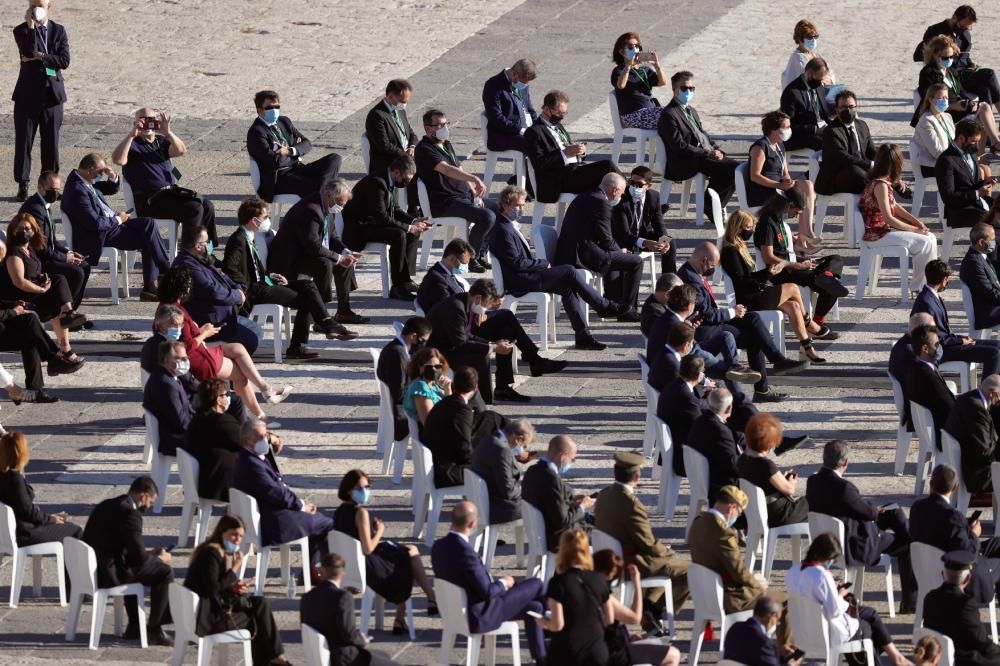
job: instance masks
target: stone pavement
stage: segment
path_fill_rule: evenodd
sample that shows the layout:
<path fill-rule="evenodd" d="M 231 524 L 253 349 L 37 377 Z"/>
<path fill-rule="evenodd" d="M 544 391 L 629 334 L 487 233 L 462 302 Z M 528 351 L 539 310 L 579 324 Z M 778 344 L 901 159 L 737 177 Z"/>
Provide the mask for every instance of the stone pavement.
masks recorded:
<path fill-rule="evenodd" d="M 65 172 L 91 149 L 109 155 L 128 127 L 130 110 L 148 102 L 171 110 L 192 152 L 177 163 L 187 184 L 215 200 L 224 236 L 232 232 L 237 203 L 251 192 L 243 147 L 253 91 L 269 86 L 281 91 L 284 109 L 322 151 L 335 150 L 345 157 L 345 176 L 355 180 L 362 170 L 357 145 L 365 115 L 389 77 L 406 76 L 415 84 L 411 120 L 433 105 L 449 113 L 460 152 L 471 153 L 479 146 L 479 94 L 484 80 L 520 56 L 533 57 L 541 72 L 533 88 L 538 106 L 545 91 L 557 86 L 571 95 L 569 129 L 589 142 L 598 158 L 610 152 L 607 94 L 612 40 L 624 29 L 638 29 L 647 47 L 658 50 L 668 72 L 687 67 L 698 75 L 698 107 L 712 132 L 724 138 L 731 154 L 742 155 L 759 128 L 757 119 L 777 102 L 777 80 L 791 46 L 791 26 L 803 15 L 818 22 L 822 49 L 841 79 L 857 91 L 877 139 L 907 142 L 911 92 L 918 68 L 908 57 L 925 26 L 942 18 L 946 9 L 920 5 L 903 14 L 892 4 L 798 2 L 796 15 L 761 0 L 707 0 L 692 13 L 689 2 L 641 0 L 610 5 L 592 0 L 471 2 L 320 0 L 310 3 L 192 3 L 176 0 L 112 7 L 65 0 L 53 7 L 54 19 L 68 26 L 74 61 L 67 75 L 70 97 L 63 137 Z M 143 442 L 137 355 L 154 307 L 134 299 L 114 308 L 108 304 L 106 272 L 93 277 L 85 308 L 99 328 L 74 336 L 74 347 L 89 359 L 86 371 L 49 382 L 62 401 L 48 407 L 4 404 L 4 427 L 26 431 L 33 445 L 29 477 L 45 510 L 67 510 L 81 525 L 93 503 L 114 495 L 143 470 L 138 462 Z M 281 463 L 290 485 L 327 512 L 337 506 L 336 485 L 345 471 L 358 466 L 373 475 L 375 512 L 385 520 L 389 537 L 410 541 L 409 486 L 378 475 L 380 461 L 373 450 L 378 398 L 365 348 L 381 347 L 409 311 L 401 302 L 379 299 L 377 262 L 370 257 L 361 271 L 356 309 L 374 318 L 353 344 L 314 342 L 324 353 L 324 363 L 275 365 L 263 346 L 256 359 L 266 377 L 296 386 L 292 399 L 273 409 L 289 448 Z M 841 306 L 840 341 L 817 347 L 831 364 L 773 382 L 794 397 L 769 409 L 780 415 L 789 431 L 811 433 L 819 443 L 840 436 L 856 444 L 850 476 L 864 491 L 884 501 L 911 505 L 913 455 L 905 477 L 892 477 L 896 421 L 884 361 L 908 314 L 909 303 L 899 301 L 898 274 L 887 260 L 882 285 L 862 303 L 846 298 Z M 644 401 L 634 358 L 642 343 L 637 331 L 613 322 L 595 324 L 596 336 L 612 345 L 602 354 L 570 350 L 571 331 L 561 317 L 558 343 L 549 354 L 571 361 L 565 373 L 542 378 L 518 377 L 518 389 L 533 398 L 524 408 L 500 404 L 502 414 L 527 416 L 538 426 L 540 445 L 557 433 L 571 434 L 582 447 L 571 481 L 584 493 L 609 484 L 612 452 L 641 445 Z M 0 609 L 0 637 L 5 663 L 162 663 L 170 653 L 162 648 L 142 651 L 111 636 L 108 617 L 100 651 L 91 653 L 83 644 L 89 609 L 74 644 L 61 639 L 67 610 L 54 604 L 54 567 L 45 563 L 45 592 L 40 600 L 26 592 L 18 609 Z M 374 646 L 406 665 L 436 661 L 441 621 L 426 618 L 422 593 L 415 597 L 417 642 L 373 630 Z M 267 590 L 292 661 L 303 663 L 296 604 L 272 575 Z M 175 477 L 163 514 L 146 518 L 150 546 L 176 542 L 181 491 Z M 983 5 L 976 31 L 977 61 L 1000 63 L 1000 48 L 993 39 L 998 9 Z M 668 219 L 683 254 L 715 232 L 678 213 L 677 196 Z M 684 505 L 671 525 L 654 515 L 655 532 L 684 555 Z M 805 477 L 819 466 L 819 450 L 792 451 L 780 463 Z M 0 165 L 12 163 L 10 102 L 1 100 Z M 828 248 L 847 257 L 846 283 L 854 287 L 858 256 L 834 236 Z M 901 615 L 888 622 L 902 648 L 908 650 L 912 617 Z M 678 645 L 685 653 L 693 614 L 689 604 L 678 614 Z M 957 330 L 966 326 L 957 289 L 945 294 Z M 497 568 L 518 577 L 510 545 L 499 550 Z M 790 551 L 781 543 L 773 583 L 780 590 Z M 883 613 L 888 610 L 878 582 L 869 580 L 870 602 Z M 191 547 L 175 551 L 174 570 L 182 579 Z M 647 507 L 655 504 L 656 484 L 645 480 L 639 492 Z M 16 70 L 0 70 L 0 89 L 11 89 Z M 19 359 L 6 353 L 0 360 L 20 377 Z M 108 25 L 136 34 L 109 42 Z M 17 24 L 21 11 L 7 11 L 4 28 Z M 0 214 L 9 218 L 17 205 L 0 200 Z M 3 558 L 0 580 L 10 581 L 10 558 Z M 835 208 L 829 220 L 837 233 L 843 221 Z M 483 156 L 476 154 L 469 168 L 481 174 Z M 387 49 L 380 33 L 401 34 Z M 534 324 L 533 310 L 525 307 L 520 319 Z M 509 648 L 501 646 L 500 663 L 510 663 Z"/>

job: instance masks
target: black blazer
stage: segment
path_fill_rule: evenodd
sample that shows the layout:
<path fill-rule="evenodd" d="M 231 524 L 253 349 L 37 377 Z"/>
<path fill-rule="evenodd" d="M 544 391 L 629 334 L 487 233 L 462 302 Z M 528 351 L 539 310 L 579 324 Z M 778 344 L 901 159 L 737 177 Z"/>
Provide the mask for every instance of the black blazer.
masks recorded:
<path fill-rule="evenodd" d="M 965 517 L 943 497 L 935 493 L 916 500 L 910 509 L 910 526 L 909 533 L 912 541 L 927 544 L 947 552 L 961 550 L 977 556 L 980 548 L 978 540 Z"/>
<path fill-rule="evenodd" d="M 14 513 L 15 525 L 15 537 L 18 544 L 22 544 L 30 538 L 35 529 L 53 522 L 52 516 L 42 511 L 34 502 L 35 495 L 32 486 L 28 484 L 22 473 L 12 470 L 0 473 L 0 502 L 10 507 Z"/>
<path fill-rule="evenodd" d="M 168 373 L 161 365 L 152 371 L 143 389 L 143 407 L 155 415 L 158 421 L 159 453 L 169 456 L 175 456 L 177 447 L 182 446 L 185 440 L 185 434 L 195 413 L 184 386 L 179 380 Z"/>
<path fill-rule="evenodd" d="M 522 483 L 522 499 L 540 511 L 544 518 L 547 548 L 551 552 L 557 552 L 561 534 L 565 530 L 584 526 L 585 511 L 581 507 L 572 505 L 573 489 L 550 466 L 546 460 L 541 459 L 526 470 Z"/>
<path fill-rule="evenodd" d="M 521 499 L 521 471 L 515 460 L 507 439 L 503 432 L 497 431 L 481 439 L 476 445 L 472 455 L 471 469 L 485 480 L 489 494 L 489 516 L 491 524 L 510 522 L 521 517 L 520 503 Z"/>
<path fill-rule="evenodd" d="M 944 422 L 944 429 L 958 440 L 961 452 L 962 464 L 960 472 L 969 491 L 973 493 L 989 492 L 991 488 L 991 476 L 990 467 L 995 458 L 997 442 L 997 432 L 991 413 L 986 409 L 978 389 L 974 389 L 957 397 Z"/>
<path fill-rule="evenodd" d="M 259 167 L 260 175 L 260 182 L 257 192 L 262 199 L 270 203 L 273 199 L 275 185 L 279 172 L 299 166 L 302 157 L 312 150 L 312 143 L 300 133 L 288 117 L 280 116 L 277 122 L 284 136 L 295 149 L 297 155 L 281 156 L 275 148 L 275 141 L 266 124 L 259 117 L 254 120 L 247 133 L 247 151 Z"/>
<path fill-rule="evenodd" d="M 995 269 L 992 273 L 988 264 L 991 259 L 971 246 L 963 258 L 960 268 L 960 280 L 969 288 L 973 303 L 973 325 L 977 328 L 985 328 L 991 326 L 991 311 L 1000 305 L 1000 284 L 995 275 Z"/>
<path fill-rule="evenodd" d="M 501 214 L 496 216 L 496 222 L 490 233 L 489 245 L 490 251 L 497 260 L 503 279 L 505 291 L 517 296 L 530 292 L 540 290 L 542 272 L 549 268 L 549 263 L 535 257 L 526 242 L 519 237 L 513 223 Z M 432 272 L 430 269 L 421 284 L 421 289 L 426 283 Z"/>
<path fill-rule="evenodd" d="M 240 440 L 240 421 L 227 412 L 220 414 L 212 411 L 197 414 L 192 420 L 182 447 L 199 461 L 198 493 L 200 497 L 225 501 L 229 499 L 228 491 L 232 484 L 232 471 L 239 451 L 242 447 Z"/>
<path fill-rule="evenodd" d="M 143 522 L 142 514 L 134 506 L 130 497 L 126 494 L 102 501 L 93 510 L 83 531 L 82 540 L 92 547 L 96 554 L 96 564 L 97 582 L 99 587 L 112 587 L 128 582 L 130 574 L 139 570 L 148 557 L 153 557 L 145 549 L 142 536 Z"/>
<path fill-rule="evenodd" d="M 863 498 L 854 484 L 836 474 L 832 469 L 824 467 L 807 479 L 806 498 L 811 511 L 822 513 L 838 518 L 844 522 L 846 544 L 844 548 L 847 565 L 861 564 L 871 566 L 877 563 L 881 555 L 879 544 L 879 529 L 875 522 L 878 515 L 877 507 Z"/>
<path fill-rule="evenodd" d="M 263 279 L 268 273 L 266 267 L 251 247 L 250 241 L 241 225 L 236 230 L 229 238 L 226 243 L 223 261 L 221 266 L 224 273 L 244 290 L 247 300 L 241 308 L 246 311 L 252 310 L 254 302 L 261 288 L 267 285 Z M 261 277 L 258 281 L 258 272 Z"/>
<path fill-rule="evenodd" d="M 896 341 L 891 349 L 888 364 L 888 370 L 892 375 L 900 384 L 901 388 L 905 387 L 907 378 L 915 362 L 915 357 L 910 346 L 911 339 L 908 333 L 903 335 L 900 339 Z M 908 422 L 908 417 L 903 421 Z"/>
<path fill-rule="evenodd" d="M 647 339 L 646 359 L 649 359 L 649 345 L 648 340 L 654 329 L 656 323 L 662 315 L 666 313 L 666 307 L 657 300 L 655 294 L 650 294 L 644 302 L 640 310 L 641 321 L 640 322 L 640 331 Z"/>
<path fill-rule="evenodd" d="M 491 348 L 490 343 L 467 332 L 469 295 L 464 292 L 447 298 L 431 308 L 426 314 L 433 330 L 426 346 L 436 348 L 446 355 L 454 353 L 488 355 Z"/>
<path fill-rule="evenodd" d="M 604 193 L 599 190 L 578 195 L 567 208 L 555 250 L 554 265 L 568 264 L 578 268 L 586 268 L 601 274 L 606 272 L 610 263 L 610 253 L 621 249 L 613 237 L 611 226 L 611 207 Z"/>
<path fill-rule="evenodd" d="M 401 405 L 407 384 L 406 373 L 408 362 L 408 352 L 398 338 L 394 338 L 383 347 L 380 353 L 376 369 L 377 378 L 387 385 L 394 404 Z"/>
<path fill-rule="evenodd" d="M 362 251 L 366 243 L 364 229 L 394 228 L 407 232 L 414 218 L 393 201 L 394 191 L 388 184 L 386 170 L 362 178 L 354 187 L 351 199 L 344 208 L 342 215 L 344 221 L 343 242 L 354 251 Z"/>
<path fill-rule="evenodd" d="M 47 48 L 42 46 L 37 31 L 29 29 L 26 23 L 22 23 L 14 28 L 13 33 L 18 48 L 19 56 L 32 57 L 40 51 L 43 55 L 41 61 L 21 62 L 18 77 L 11 99 L 26 110 L 37 110 L 63 104 L 67 99 L 62 71 L 70 66 L 70 55 L 67 35 L 63 26 L 50 20 L 47 23 Z M 45 69 L 52 69 L 56 72 L 55 76 L 49 76 Z"/>
<path fill-rule="evenodd" d="M 713 502 L 718 490 L 725 485 L 738 485 L 737 463 L 740 455 L 732 430 L 717 417 L 713 412 L 706 410 L 693 422 L 685 442 L 689 446 L 706 457 L 709 465 L 709 499 Z"/>
<path fill-rule="evenodd" d="M 385 178 L 391 162 L 397 157 L 407 154 L 401 140 L 399 129 L 386 105 L 384 100 L 380 100 L 368 113 L 365 120 L 365 128 L 371 149 L 368 174 Z M 408 121 L 406 110 L 397 112 L 410 146 L 416 146 L 417 138 Z"/>
<path fill-rule="evenodd" d="M 723 657 L 728 660 L 755 666 L 778 666 L 782 663 L 778 656 L 776 642 L 773 638 L 768 637 L 760 624 L 755 618 L 751 617 L 744 621 L 733 624 L 726 634 L 724 645 Z"/>
<path fill-rule="evenodd" d="M 910 401 L 914 402 L 929 409 L 933 417 L 934 427 L 938 450 L 941 451 L 940 436 L 939 430 L 944 427 L 955 404 L 955 397 L 948 388 L 940 373 L 923 362 L 917 360 L 912 367 L 904 387 L 904 397 L 908 406 Z"/>
<path fill-rule="evenodd" d="M 816 136 L 817 129 L 821 120 L 828 123 L 829 119 L 823 114 L 822 103 L 820 101 L 820 115 L 818 116 L 810 98 L 810 89 L 803 75 L 792 81 L 783 91 L 780 98 L 780 110 L 790 116 L 790 120 L 793 136 Z M 820 89 L 815 89 L 817 97 L 821 94 Z"/>
<path fill-rule="evenodd" d="M 611 223 L 613 239 L 619 247 L 632 250 L 636 248 L 638 238 L 656 241 L 666 232 L 666 228 L 661 211 L 659 193 L 653 190 L 648 190 L 645 194 L 639 225 L 635 226 L 634 213 L 636 205 L 634 199 L 626 192 L 618 206 L 613 207 L 611 211 Z"/>
<path fill-rule="evenodd" d="M 491 77 L 484 84 L 482 95 L 484 110 L 487 117 L 487 149 L 500 151 L 519 148 L 522 144 L 520 131 L 521 127 L 521 117 L 518 100 L 507 75 L 507 71 L 503 70 Z M 525 113 L 528 126 L 538 117 L 532 103 L 530 93 L 530 86 L 524 88 L 523 95 Z"/>
<path fill-rule="evenodd" d="M 970 227 L 979 222 L 988 210 L 982 207 L 984 201 L 988 207 L 990 202 L 981 198 L 978 190 L 986 183 L 980 177 L 978 166 L 975 174 L 971 174 L 958 148 L 952 143 L 938 158 L 934 166 L 935 176 L 941 198 L 945 206 L 944 215 L 949 227 Z"/>
<path fill-rule="evenodd" d="M 673 353 L 663 347 L 661 351 L 650 365 L 647 383 L 656 390 L 662 392 L 667 385 L 679 376 L 679 361 Z"/>
<path fill-rule="evenodd" d="M 958 46 L 960 53 L 954 66 L 956 70 L 964 69 L 970 65 L 970 53 L 972 46 L 972 36 L 970 30 L 957 30 L 952 26 L 950 18 L 927 27 L 923 36 L 923 40 L 916 46 L 913 55 L 914 62 L 924 62 L 924 45 L 937 35 L 946 35 L 952 37 Z"/>
<path fill-rule="evenodd" d="M 924 626 L 950 637 L 955 645 L 955 663 L 964 666 L 1000 666 L 1000 647 L 993 643 L 980 617 L 978 604 L 974 598 L 957 585 L 945 582 L 939 587 L 928 592 L 924 600 Z"/>
<path fill-rule="evenodd" d="M 453 394 L 445 397 L 434 406 L 429 413 L 421 431 L 422 442 L 431 451 L 434 465 L 434 480 L 437 487 L 455 486 L 464 483 L 463 469 L 471 465 L 473 448 L 472 435 L 474 415 L 473 407 L 460 396 Z"/>
<path fill-rule="evenodd" d="M 222 547 L 212 544 L 200 548 L 194 552 L 184 581 L 184 586 L 197 594 L 200 600 L 196 622 L 196 631 L 203 635 L 231 630 L 234 625 L 228 615 L 228 608 L 247 609 L 243 598 L 229 591 L 230 587 L 239 580 L 238 575 L 227 566 Z"/>
<path fill-rule="evenodd" d="M 732 282 L 737 304 L 747 305 L 755 294 L 759 293 L 765 289 L 770 274 L 767 268 L 755 271 L 745 262 L 735 245 L 726 244 L 721 247 L 720 259 L 723 269 Z"/>
<path fill-rule="evenodd" d="M 693 424 L 701 415 L 705 407 L 704 403 L 694 392 L 683 378 L 676 377 L 664 387 L 657 405 L 657 416 L 661 419 L 670 427 L 673 444 L 673 467 L 676 474 L 686 477 L 686 472 L 684 466 L 681 446 L 688 442 Z"/>
<path fill-rule="evenodd" d="M 461 293 L 465 293 L 465 290 L 454 275 L 441 263 L 437 262 L 427 270 L 417 291 L 416 300 L 425 313 L 429 313 L 435 305 L 451 297 Z"/>
<path fill-rule="evenodd" d="M 872 139 L 870 130 L 863 120 L 856 118 L 854 124 L 861 150 L 860 156 L 851 153 L 850 140 L 847 128 L 839 118 L 833 120 L 823 132 L 823 155 L 815 185 L 818 193 L 832 194 L 836 175 L 842 171 L 851 167 L 856 167 L 868 172 L 875 155 L 876 148 Z"/>
<path fill-rule="evenodd" d="M 17 213 L 27 213 L 33 216 L 46 238 L 46 248 L 37 254 L 43 262 L 56 261 L 65 262 L 69 248 L 66 244 L 57 240 L 55 229 L 55 221 L 51 219 L 50 211 L 46 209 L 44 200 L 40 194 L 36 193 L 27 198 Z"/>
<path fill-rule="evenodd" d="M 371 660 L 371 656 L 365 648 L 366 642 L 355 622 L 354 599 L 351 593 L 339 587 L 331 581 L 322 581 L 302 596 L 300 604 L 300 623 L 308 625 L 324 636 L 328 643 L 331 655 L 331 666 L 367 666 Z"/>
<path fill-rule="evenodd" d="M 950 328 L 950 322 L 946 306 L 940 297 L 933 292 L 933 287 L 925 284 L 924 288 L 920 291 L 911 309 L 910 315 L 917 313 L 926 313 L 932 316 L 941 342 L 945 348 L 952 347 L 959 347 L 963 345 L 962 337 L 953 333 Z"/>
<path fill-rule="evenodd" d="M 336 263 L 340 254 L 346 247 L 336 235 L 331 222 L 329 231 L 330 247 L 323 244 L 323 233 L 324 215 L 320 201 L 320 195 L 316 193 L 302 199 L 290 208 L 283 218 L 279 229 L 269 248 L 268 269 L 292 279 L 300 273 L 303 259 L 326 259 Z"/>
<path fill-rule="evenodd" d="M 681 321 L 680 317 L 665 307 L 667 306 L 660 306 L 663 312 L 654 320 L 647 337 L 646 357 L 651 369 L 656 362 L 659 356 L 664 353 L 666 343 L 670 332 L 675 325 Z"/>
<path fill-rule="evenodd" d="M 687 118 L 680 104 L 675 98 L 661 111 L 657 131 L 665 146 L 667 155 L 667 178 L 675 182 L 690 179 L 702 169 L 700 161 L 709 158 L 711 151 L 702 147 L 698 139 L 695 128 Z M 698 113 L 694 108 L 689 106 L 689 110 L 698 124 L 704 128 Z M 705 131 L 713 148 L 718 148 L 717 144 L 712 140 L 710 135 Z"/>
<path fill-rule="evenodd" d="M 536 197 L 539 202 L 548 203 L 555 203 L 559 197 L 563 180 L 567 171 L 573 168 L 573 165 L 565 165 L 561 149 L 544 122 L 538 120 L 527 128 L 523 136 L 525 146 L 526 156 L 531 162 L 534 169 L 536 181 Z M 555 126 L 567 131 L 559 122 Z"/>

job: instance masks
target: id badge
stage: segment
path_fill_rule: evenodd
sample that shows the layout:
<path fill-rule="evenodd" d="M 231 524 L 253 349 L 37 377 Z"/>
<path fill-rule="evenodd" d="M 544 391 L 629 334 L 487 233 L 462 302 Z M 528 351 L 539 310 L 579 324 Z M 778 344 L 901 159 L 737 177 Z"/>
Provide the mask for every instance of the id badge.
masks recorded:
<path fill-rule="evenodd" d="M 181 178 L 181 173 L 178 168 L 174 166 L 171 171 L 175 181 L 179 181 Z"/>
<path fill-rule="evenodd" d="M 58 76 L 57 75 L 57 70 L 56 70 L 52 68 L 45 68 L 46 75 L 52 77 Z"/>

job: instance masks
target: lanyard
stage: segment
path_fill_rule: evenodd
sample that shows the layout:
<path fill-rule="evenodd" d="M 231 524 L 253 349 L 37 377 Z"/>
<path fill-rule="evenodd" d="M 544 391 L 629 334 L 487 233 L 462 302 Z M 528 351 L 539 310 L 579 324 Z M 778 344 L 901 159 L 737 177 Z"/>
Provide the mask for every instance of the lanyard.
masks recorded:
<path fill-rule="evenodd" d="M 944 122 L 943 118 L 938 117 L 933 114 L 932 113 L 931 118 L 932 122 L 938 126 L 947 138 L 949 143 L 953 143 L 954 139 L 948 127 L 947 123 Z"/>
<path fill-rule="evenodd" d="M 568 133 L 561 126 L 557 124 L 553 124 L 551 125 L 554 130 L 560 137 L 566 145 L 569 145 L 570 141 Z"/>
<path fill-rule="evenodd" d="M 432 144 L 435 148 L 449 159 L 450 163 L 454 166 L 458 166 L 457 159 L 453 152 L 451 152 L 443 142 L 439 144 L 433 141 Z"/>
<path fill-rule="evenodd" d="M 49 32 L 48 27 L 49 26 L 40 24 L 36 28 L 36 33 L 41 39 L 43 50 L 47 55 L 49 53 L 47 44 Z"/>
<path fill-rule="evenodd" d="M 652 87 L 649 80 L 649 76 L 648 72 L 645 67 L 638 67 L 631 70 L 642 83 L 645 87 L 647 89 L 647 93 L 651 93 Z"/>
<path fill-rule="evenodd" d="M 287 147 L 290 146 L 290 143 L 282 131 L 277 123 L 274 125 L 269 127 L 268 129 L 271 130 L 275 137 L 282 145 Z"/>
<path fill-rule="evenodd" d="M 769 142 L 766 143 L 767 147 L 770 151 L 772 148 L 778 156 L 781 161 L 782 165 L 782 175 L 783 177 L 787 169 L 786 156 L 785 151 L 777 146 L 771 147 Z"/>
<path fill-rule="evenodd" d="M 949 82 L 949 87 L 953 89 L 956 93 L 961 94 L 963 90 L 959 80 L 958 80 L 950 70 L 946 70 L 946 76 Z"/>
<path fill-rule="evenodd" d="M 807 93 L 814 113 L 818 121 L 822 119 L 822 111 L 819 103 L 818 96 L 815 89 L 810 87 L 803 73 L 802 78 L 807 87 Z"/>
<path fill-rule="evenodd" d="M 258 267 L 258 262 L 261 267 L 264 265 L 255 244 L 254 240 L 250 239 L 250 247 L 256 261 L 254 261 L 254 269 L 258 279 L 261 279 L 261 271 Z M 263 281 L 270 287 L 274 282 L 265 274 L 263 274 Z"/>

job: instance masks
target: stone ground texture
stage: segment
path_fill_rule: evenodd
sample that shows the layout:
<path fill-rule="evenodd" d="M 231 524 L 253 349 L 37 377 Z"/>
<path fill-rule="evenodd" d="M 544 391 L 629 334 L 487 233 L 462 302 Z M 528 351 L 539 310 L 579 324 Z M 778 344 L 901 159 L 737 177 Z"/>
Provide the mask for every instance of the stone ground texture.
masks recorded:
<path fill-rule="evenodd" d="M 224 237 L 234 230 L 237 203 L 251 192 L 243 148 L 253 92 L 270 86 L 282 92 L 283 108 L 322 152 L 333 150 L 344 156 L 344 176 L 356 181 L 362 171 L 357 137 L 387 78 L 405 76 L 415 84 L 411 121 L 431 106 L 445 109 L 454 124 L 455 143 L 478 174 L 483 168 L 478 123 L 481 83 L 520 56 L 536 59 L 540 76 L 532 86 L 538 106 L 546 89 L 561 88 L 572 96 L 568 126 L 599 157 L 610 154 L 607 96 L 610 46 L 622 30 L 639 30 L 646 47 L 658 50 L 668 74 L 683 67 L 697 73 L 697 105 L 707 125 L 736 157 L 758 136 L 758 117 L 775 106 L 794 22 L 807 16 L 820 26 L 820 48 L 838 75 L 861 98 L 862 112 L 878 140 L 905 143 L 918 67 L 909 57 L 925 26 L 941 20 L 950 9 L 939 3 L 797 2 L 794 8 L 756 0 L 630 1 L 612 5 L 594 1 L 343 1 L 223 3 L 212 0 L 165 0 L 114 6 L 66 0 L 53 5 L 53 17 L 69 30 L 73 62 L 66 76 L 70 98 L 63 135 L 63 171 L 93 149 L 108 155 L 129 127 L 128 113 L 143 104 L 172 110 L 191 153 L 178 162 L 185 184 L 213 198 Z M 132 477 L 144 472 L 139 462 L 143 439 L 137 355 L 154 307 L 133 299 L 113 308 L 108 301 L 106 271 L 94 274 L 84 309 L 99 327 L 74 337 L 73 347 L 88 358 L 87 371 L 48 382 L 62 402 L 47 407 L 4 404 L 3 425 L 26 432 L 33 446 L 29 477 L 45 510 L 66 510 L 81 525 L 94 502 L 120 493 Z M 385 520 L 389 537 L 410 542 L 409 486 L 379 475 L 381 459 L 373 452 L 378 398 L 365 348 L 383 346 L 393 324 L 411 314 L 402 302 L 379 299 L 377 262 L 370 257 L 361 270 L 355 309 L 374 318 L 352 344 L 312 341 L 324 354 L 322 363 L 275 365 L 263 345 L 256 359 L 268 380 L 295 385 L 293 398 L 270 411 L 285 424 L 282 469 L 294 489 L 329 513 L 337 505 L 336 486 L 345 471 L 358 466 L 373 475 L 375 512 Z M 862 302 L 843 299 L 838 342 L 817 347 L 830 364 L 773 382 L 794 397 L 771 408 L 792 432 L 808 432 L 820 443 L 837 436 L 855 443 L 850 476 L 867 494 L 908 507 L 913 502 L 913 455 L 903 477 L 892 476 L 896 419 L 885 369 L 888 348 L 903 328 L 911 304 L 899 299 L 898 274 L 888 261 L 882 284 Z M 569 360 L 570 368 L 555 377 L 518 377 L 518 389 L 533 398 L 529 406 L 498 405 L 503 414 L 528 416 L 539 429 L 539 441 L 567 432 L 581 445 L 571 482 L 583 493 L 609 484 L 612 453 L 641 446 L 644 404 L 635 355 L 643 343 L 636 329 L 612 322 L 596 323 L 595 334 L 611 346 L 602 354 L 569 349 L 571 333 L 564 317 L 559 320 L 560 341 L 548 355 Z M 85 610 L 76 643 L 62 640 L 66 611 L 54 602 L 54 567 L 46 561 L 43 596 L 35 599 L 26 590 L 18 609 L 0 609 L 2 663 L 164 663 L 168 649 L 141 650 L 112 636 L 108 617 L 99 652 L 86 650 L 82 628 L 90 622 Z M 403 665 L 436 661 L 441 621 L 425 617 L 425 598 L 415 596 L 417 640 L 412 643 L 373 629 L 374 645 Z M 297 608 L 273 574 L 266 589 L 292 662 L 303 663 Z M 146 518 L 149 546 L 164 546 L 176 542 L 181 492 L 175 476 L 163 513 Z M 975 31 L 977 62 L 1000 64 L 996 5 L 975 2 L 981 20 Z M 679 213 L 676 193 L 668 220 L 683 255 L 716 232 Z M 828 219 L 828 248 L 847 257 L 846 283 L 855 285 L 858 255 L 837 238 L 843 219 L 835 208 Z M 687 501 L 682 497 L 678 515 L 669 526 L 653 514 L 655 532 L 686 557 L 682 534 Z M 0 165 L 12 164 L 12 103 L 0 99 Z M 805 477 L 819 467 L 819 449 L 794 450 L 780 462 Z M 909 651 L 912 616 L 887 619 L 899 646 Z M 693 613 L 689 604 L 678 615 L 678 647 L 686 653 Z M 966 330 L 957 288 L 945 294 L 955 328 Z M 781 590 L 791 551 L 781 543 L 772 584 Z M 496 569 L 520 577 L 509 545 L 498 550 Z M 7 42 L 12 66 L 0 69 L 0 89 L 11 89 L 16 76 L 13 44 Z M 874 576 L 866 601 L 886 613 L 885 594 Z M 6 32 L 20 21 L 22 8 L 7 7 L 1 28 Z M 648 507 L 655 504 L 656 484 L 644 479 L 639 494 Z M 182 579 L 191 547 L 175 551 L 175 573 Z M 18 356 L 5 354 L 0 361 L 22 378 Z M 18 206 L 10 199 L 0 200 L 0 215 L 8 219 Z M 10 558 L 3 558 L 0 581 L 10 581 Z M 511 664 L 509 648 L 501 646 L 498 661 Z M 519 316 L 535 331 L 530 307 Z M 631 168 L 634 155 L 626 151 L 622 167 Z M 711 643 L 703 661 L 718 658 Z"/>

